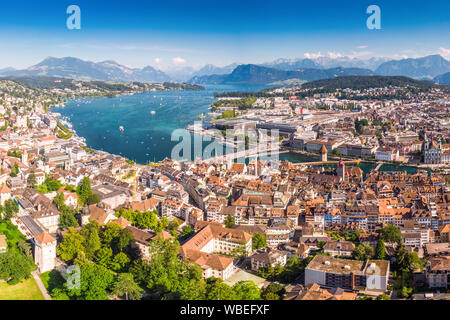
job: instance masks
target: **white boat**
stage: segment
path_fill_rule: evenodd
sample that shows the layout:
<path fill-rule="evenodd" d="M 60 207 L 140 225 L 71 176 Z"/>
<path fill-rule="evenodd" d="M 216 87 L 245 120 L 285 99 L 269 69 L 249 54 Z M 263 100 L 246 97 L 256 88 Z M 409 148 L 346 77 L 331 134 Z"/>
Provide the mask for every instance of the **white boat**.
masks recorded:
<path fill-rule="evenodd" d="M 119 129 L 121 132 L 124 132 L 124 127 L 122 126 L 120 126 Z"/>
<path fill-rule="evenodd" d="M 152 112 L 151 110 L 151 115 L 155 115 L 156 113 L 157 112 L 153 110 Z"/>

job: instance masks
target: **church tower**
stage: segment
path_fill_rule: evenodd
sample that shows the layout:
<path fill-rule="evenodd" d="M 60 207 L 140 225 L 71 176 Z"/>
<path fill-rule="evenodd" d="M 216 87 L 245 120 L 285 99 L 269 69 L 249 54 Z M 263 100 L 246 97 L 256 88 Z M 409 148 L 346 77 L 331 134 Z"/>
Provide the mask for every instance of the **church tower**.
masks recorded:
<path fill-rule="evenodd" d="M 338 164 L 337 171 L 338 176 L 339 176 L 341 181 L 344 181 L 345 179 L 345 165 L 341 157 L 340 160 Z"/>
<path fill-rule="evenodd" d="M 321 161 L 323 162 L 327 162 L 327 155 L 328 151 L 326 147 L 324 146 L 326 145 L 322 145 L 321 152 Z"/>
<path fill-rule="evenodd" d="M 35 262 L 38 267 L 39 273 L 43 273 L 55 269 L 56 252 L 56 248 L 57 242 L 51 235 L 46 232 L 44 232 L 34 237 L 35 246 L 35 250 L 34 254 Z"/>
<path fill-rule="evenodd" d="M 26 150 L 24 149 L 22 153 L 21 160 L 21 162 L 27 166 L 28 166 L 28 154 Z"/>

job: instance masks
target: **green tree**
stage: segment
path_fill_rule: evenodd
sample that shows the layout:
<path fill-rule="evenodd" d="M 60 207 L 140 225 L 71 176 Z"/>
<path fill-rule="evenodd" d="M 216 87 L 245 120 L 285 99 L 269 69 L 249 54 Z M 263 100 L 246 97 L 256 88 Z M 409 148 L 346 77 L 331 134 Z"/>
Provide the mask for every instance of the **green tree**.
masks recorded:
<path fill-rule="evenodd" d="M 401 288 L 403 289 L 397 293 L 401 297 L 405 298 L 409 298 L 412 294 L 413 290 L 412 288 L 409 288 L 405 286 Z"/>
<path fill-rule="evenodd" d="M 165 299 L 200 299 L 204 298 L 204 282 L 202 274 L 203 272 L 200 266 L 189 261 L 179 259 L 179 244 L 176 240 L 170 239 L 165 241 L 158 239 L 149 243 L 149 252 L 151 259 L 148 263 L 141 265 L 134 264 L 130 269 L 137 281 L 145 280 L 145 282 L 138 282 L 139 284 L 147 287 L 150 292 L 157 293 Z M 137 266 L 142 267 L 146 270 L 143 274 L 137 270 Z"/>
<path fill-rule="evenodd" d="M 235 293 L 238 300 L 261 300 L 261 290 L 256 286 L 254 282 L 250 281 L 239 281 L 239 282 L 235 284 L 232 288 Z"/>
<path fill-rule="evenodd" d="M 169 232 L 178 230 L 179 226 L 179 224 L 178 219 L 173 219 L 168 225 L 166 229 L 168 232 L 169 230 Z"/>
<path fill-rule="evenodd" d="M 26 257 L 30 259 L 33 259 L 32 251 L 32 247 L 31 244 L 23 239 L 20 239 L 17 243 L 17 247 L 21 250 Z"/>
<path fill-rule="evenodd" d="M 126 229 L 122 229 L 120 232 L 119 239 L 118 237 L 117 244 L 117 251 L 121 251 L 125 249 L 130 243 L 133 239 L 133 237 L 130 231 Z"/>
<path fill-rule="evenodd" d="M 262 233 L 255 232 L 252 238 L 252 243 L 253 249 L 258 249 L 263 248 L 267 246 L 266 238 L 264 234 Z"/>
<path fill-rule="evenodd" d="M 420 259 L 417 252 L 415 251 L 413 251 L 410 255 L 410 267 L 413 272 L 416 269 L 424 269 L 426 261 L 427 260 L 421 259 Z"/>
<path fill-rule="evenodd" d="M 60 210 L 65 206 L 65 198 L 63 193 L 58 193 L 53 200 L 54 205 Z"/>
<path fill-rule="evenodd" d="M 239 298 L 238 297 L 233 289 L 228 285 L 224 283 L 221 279 L 214 278 L 210 278 L 208 279 L 207 280 L 207 291 L 206 296 L 207 300 L 236 300 Z"/>
<path fill-rule="evenodd" d="M 416 269 L 422 269 L 426 266 L 424 260 L 420 259 L 418 256 L 417 252 L 415 252 L 409 253 L 404 244 L 402 244 L 397 248 L 396 257 L 396 264 L 401 272 L 411 272 L 415 270 Z"/>
<path fill-rule="evenodd" d="M 280 300 L 280 298 L 277 294 L 271 292 L 267 293 L 264 297 L 264 300 Z"/>
<path fill-rule="evenodd" d="M 9 199 L 5 201 L 4 206 L 3 213 L 3 217 L 5 221 L 10 221 L 10 220 L 19 210 L 18 206 L 14 200 L 13 199 Z"/>
<path fill-rule="evenodd" d="M 226 228 L 233 228 L 233 227 L 235 224 L 235 220 L 233 216 L 232 215 L 228 215 L 225 219 L 224 223 L 225 223 Z"/>
<path fill-rule="evenodd" d="M 317 248 L 318 247 L 320 252 L 323 252 L 323 249 L 326 244 L 326 241 L 321 240 L 321 242 L 320 240 L 317 244 Z"/>
<path fill-rule="evenodd" d="M 45 182 L 44 182 L 47 187 L 47 189 L 49 192 L 53 192 L 58 190 L 63 186 L 61 182 L 57 180 L 52 177 L 50 177 L 46 179 Z"/>
<path fill-rule="evenodd" d="M 108 300 L 108 291 L 112 286 L 114 282 L 114 277 L 113 273 L 106 268 L 100 265 L 93 263 L 88 263 L 80 265 L 80 269 L 81 285 L 79 289 L 75 289 L 69 290 L 69 295 L 76 299 L 81 300 Z"/>
<path fill-rule="evenodd" d="M 80 185 L 77 189 L 77 194 L 82 202 L 84 204 L 92 194 L 91 183 L 89 178 L 88 177 L 84 177 Z"/>
<path fill-rule="evenodd" d="M 272 283 L 271 283 L 264 289 L 262 294 L 262 298 L 266 300 L 279 300 L 286 292 L 286 291 L 283 285 L 274 282 Z M 271 295 L 275 295 L 277 299 L 273 299 L 275 298 Z"/>
<path fill-rule="evenodd" d="M 150 271 L 150 265 L 148 262 L 141 259 L 137 259 L 139 260 L 134 260 L 131 264 L 128 271 L 133 275 L 135 281 L 143 287 L 146 287 L 148 282 Z"/>
<path fill-rule="evenodd" d="M 17 176 L 19 173 L 19 168 L 17 162 L 15 162 L 11 169 L 10 176 L 13 177 L 17 177 Z"/>
<path fill-rule="evenodd" d="M 376 249 L 375 252 L 375 259 L 381 260 L 385 260 L 386 258 L 386 248 L 383 240 L 381 239 L 379 239 L 377 243 Z"/>
<path fill-rule="evenodd" d="M 109 247 L 113 247 L 116 243 L 120 237 L 122 228 L 119 224 L 115 223 L 108 223 L 103 229 L 101 236 L 102 242 L 104 246 Z"/>
<path fill-rule="evenodd" d="M 92 262 L 87 258 L 85 251 L 80 251 L 76 254 L 76 258 L 73 260 L 73 264 L 79 266 L 85 264 Z"/>
<path fill-rule="evenodd" d="M 113 254 L 112 249 L 108 247 L 103 247 L 96 252 L 96 260 L 98 264 L 106 268 L 110 265 Z"/>
<path fill-rule="evenodd" d="M 87 198 L 86 203 L 88 205 L 96 204 L 100 202 L 100 198 L 99 195 L 93 193 Z"/>
<path fill-rule="evenodd" d="M 5 281 L 12 285 L 19 283 L 23 279 L 27 279 L 31 277 L 31 272 L 35 267 L 32 259 L 28 258 L 22 253 L 17 250 L 8 250 L 6 253 L 0 254 L 0 279 Z"/>
<path fill-rule="evenodd" d="M 29 187 L 34 188 L 37 184 L 37 179 L 35 174 L 33 170 L 29 175 L 27 179 L 27 183 Z"/>
<path fill-rule="evenodd" d="M 378 296 L 376 300 L 391 300 L 389 295 L 385 294 L 382 294 Z"/>
<path fill-rule="evenodd" d="M 84 247 L 83 245 L 85 240 L 83 236 L 72 228 L 69 228 L 68 232 L 63 238 L 62 242 L 58 245 L 57 249 L 57 253 L 61 259 L 67 262 L 71 261 L 76 258 L 78 253 L 82 251 L 84 252 Z"/>
<path fill-rule="evenodd" d="M 353 260 L 354 259 L 364 261 L 371 258 L 373 250 L 371 245 L 369 244 L 361 244 L 357 246 L 356 246 L 352 253 Z"/>
<path fill-rule="evenodd" d="M 410 255 L 406 248 L 404 244 L 403 243 L 397 248 L 396 257 L 396 264 L 401 271 L 410 271 L 411 269 L 411 264 Z"/>
<path fill-rule="evenodd" d="M 381 229 L 380 239 L 384 241 L 385 242 L 392 242 L 401 243 L 402 239 L 401 233 L 399 229 L 393 225 L 392 226 L 391 224 L 386 226 Z"/>
<path fill-rule="evenodd" d="M 182 231 L 180 235 L 183 239 L 185 237 L 187 238 L 191 236 L 194 232 L 192 228 L 188 225 L 187 225 L 182 228 Z"/>
<path fill-rule="evenodd" d="M 60 216 L 60 220 L 59 225 L 60 229 L 64 230 L 69 228 L 74 227 L 74 228 L 79 226 L 78 222 L 74 215 L 74 213 L 70 210 L 64 209 L 66 210 L 62 210 Z"/>
<path fill-rule="evenodd" d="M 123 252 L 121 252 L 114 256 L 114 257 L 111 263 L 110 262 L 111 269 L 117 272 L 126 270 L 130 262 L 130 260 L 127 255 Z"/>
<path fill-rule="evenodd" d="M 132 300 L 140 300 L 142 297 L 139 286 L 134 282 L 132 274 L 126 273 L 122 273 L 118 275 L 117 279 L 114 283 L 112 293 L 119 297 L 124 295 L 127 301 L 129 297 Z"/>
<path fill-rule="evenodd" d="M 85 239 L 85 244 L 84 242 L 86 256 L 88 260 L 93 260 L 97 251 L 101 248 L 101 240 L 98 233 L 98 226 L 93 223 L 88 223 L 90 224 L 85 225 L 82 230 L 81 232 Z"/>

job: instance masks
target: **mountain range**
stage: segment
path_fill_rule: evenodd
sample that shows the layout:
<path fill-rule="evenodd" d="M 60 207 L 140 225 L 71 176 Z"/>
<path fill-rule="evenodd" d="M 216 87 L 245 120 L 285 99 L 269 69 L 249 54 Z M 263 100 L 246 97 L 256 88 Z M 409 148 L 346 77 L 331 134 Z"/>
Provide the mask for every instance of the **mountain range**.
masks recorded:
<path fill-rule="evenodd" d="M 386 62 L 380 65 L 374 72 L 380 75 L 391 76 L 399 76 L 399 75 L 422 79 L 432 79 L 437 76 L 446 73 L 450 71 L 450 62 L 439 55 L 431 55 L 425 57 L 413 59 L 412 58 L 399 60 L 394 60 Z"/>
<path fill-rule="evenodd" d="M 61 77 L 87 81 L 95 80 L 123 82 L 137 81 L 142 82 L 158 82 L 177 81 L 201 84 L 270 84 L 290 80 L 311 81 L 342 76 L 380 75 L 387 76 L 405 76 L 417 79 L 426 79 L 441 83 L 449 83 L 450 62 L 439 55 L 431 55 L 426 57 L 395 60 L 384 58 L 372 58 L 365 60 L 357 58 L 342 56 L 334 58 L 328 57 L 322 57 L 299 59 L 278 59 L 274 61 L 261 64 L 231 64 L 224 67 L 220 67 L 210 64 L 198 69 L 191 67 L 176 67 L 162 71 L 149 66 L 142 68 L 131 68 L 110 60 L 99 62 L 86 61 L 71 57 L 59 58 L 49 57 L 35 65 L 23 70 L 17 70 L 12 68 L 0 69 L 0 76 L 20 76 L 24 77 L 41 76 Z"/>
<path fill-rule="evenodd" d="M 450 86 L 450 72 L 443 74 L 438 76 L 433 79 L 434 82 L 441 84 L 449 84 Z"/>
<path fill-rule="evenodd" d="M 306 68 L 327 69 L 340 67 L 345 68 L 360 68 L 374 70 L 383 63 L 389 61 L 389 58 L 382 58 L 374 57 L 366 60 L 344 56 L 333 58 L 324 56 L 315 58 L 295 59 L 278 59 L 272 62 L 260 64 L 263 66 L 284 70 L 295 70 L 301 68 Z"/>
<path fill-rule="evenodd" d="M 291 71 L 287 71 L 274 68 L 270 68 L 251 64 L 246 65 L 241 65 L 234 69 L 231 74 L 217 75 L 213 75 L 197 77 L 192 78 L 188 83 L 203 84 L 242 84 L 263 85 L 286 80 L 297 79 L 307 81 L 312 81 L 321 79 L 332 78 L 340 76 L 355 75 L 359 75 L 363 76 L 374 75 L 372 71 L 367 69 L 351 68 L 346 68 L 318 69 L 308 68 Z"/>
<path fill-rule="evenodd" d="M 162 82 L 171 81 L 170 77 L 163 72 L 155 69 L 149 66 L 141 69 L 130 68 L 119 64 L 114 61 L 105 61 L 97 63 L 83 60 L 71 57 L 59 58 L 48 57 L 40 63 L 23 70 L 1 70 L 0 74 L 6 76 L 43 76 L 68 78 L 87 81 L 94 80 L 109 81 L 126 82 L 130 81 L 149 82 Z"/>

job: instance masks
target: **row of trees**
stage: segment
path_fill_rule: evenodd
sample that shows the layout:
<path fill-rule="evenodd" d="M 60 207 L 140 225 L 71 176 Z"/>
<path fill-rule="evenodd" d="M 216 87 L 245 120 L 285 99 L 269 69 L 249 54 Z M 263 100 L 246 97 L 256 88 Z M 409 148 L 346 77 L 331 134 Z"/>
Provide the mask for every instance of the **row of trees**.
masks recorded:
<path fill-rule="evenodd" d="M 114 223 L 110 223 L 102 227 L 95 221 L 84 226 L 78 231 L 70 227 L 57 249 L 57 252 L 61 259 L 70 263 L 80 263 L 95 262 L 105 267 L 110 268 L 115 271 L 125 270 L 127 264 L 130 260 L 131 252 L 128 247 L 132 239 L 132 235 L 127 229 L 123 229 L 119 224 Z"/>
<path fill-rule="evenodd" d="M 117 274 L 102 266 L 91 262 L 79 264 L 80 286 L 75 288 L 68 287 L 66 282 L 62 282 L 52 288 L 50 294 L 54 299 L 61 300 L 68 298 L 74 300 L 108 300 L 111 294 L 113 295 L 127 299 L 137 300 L 142 298 L 141 288 L 136 284 L 131 274 L 127 273 L 121 273 Z"/>
<path fill-rule="evenodd" d="M 271 286 L 268 290 L 263 291 L 256 286 L 252 281 L 241 281 L 231 286 L 216 278 L 210 278 L 206 280 L 202 276 L 203 271 L 200 266 L 187 260 L 180 260 L 178 255 L 179 249 L 179 245 L 178 241 L 172 239 L 164 241 L 159 239 L 149 243 L 149 249 L 151 257 L 151 261 L 138 260 L 133 262 L 130 271 L 137 283 L 154 298 L 184 300 L 259 300 L 265 298 L 277 299 L 279 295 L 284 293 L 283 288 Z"/>
<path fill-rule="evenodd" d="M 143 229 L 151 229 L 157 234 L 164 230 L 168 231 L 172 236 L 176 237 L 179 235 L 175 232 L 178 230 L 180 224 L 176 218 L 171 221 L 165 217 L 158 219 L 158 210 L 150 211 L 142 211 L 137 210 L 135 211 L 131 209 L 127 210 L 121 207 L 116 213 L 116 217 L 122 217 L 126 219 L 131 222 L 134 226 Z M 193 231 L 185 228 L 184 235 Z"/>
<path fill-rule="evenodd" d="M 78 265 L 81 272 L 81 287 L 77 289 L 70 289 L 64 284 L 51 290 L 52 297 L 67 296 L 73 299 L 107 299 L 110 295 L 123 296 L 128 299 L 140 299 L 144 291 L 153 298 L 164 299 L 199 300 L 242 300 L 279 299 L 284 292 L 284 287 L 279 285 L 273 285 L 263 290 L 259 289 L 252 281 L 244 281 L 231 286 L 216 278 L 204 279 L 201 267 L 193 262 L 179 259 L 179 244 L 177 240 L 171 239 L 164 241 L 160 239 L 150 242 L 149 246 L 150 260 L 135 259 L 131 262 L 126 254 L 131 235 L 127 235 L 127 230 L 121 229 L 119 225 L 112 223 L 102 227 L 95 223 L 90 223 L 78 232 L 70 228 L 57 250 L 58 254 L 64 261 Z"/>

